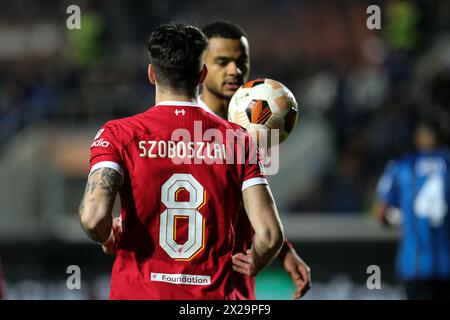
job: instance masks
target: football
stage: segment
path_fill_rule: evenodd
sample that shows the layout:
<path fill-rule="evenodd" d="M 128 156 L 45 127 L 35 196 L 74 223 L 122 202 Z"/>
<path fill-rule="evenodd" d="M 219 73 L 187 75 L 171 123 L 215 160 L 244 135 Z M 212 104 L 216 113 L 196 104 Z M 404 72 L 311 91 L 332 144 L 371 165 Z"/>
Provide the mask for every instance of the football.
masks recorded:
<path fill-rule="evenodd" d="M 228 120 L 237 124 L 247 129 L 253 138 L 260 144 L 261 137 L 267 137 L 267 146 L 273 145 L 285 141 L 292 132 L 296 124 L 298 117 L 298 105 L 294 96 L 290 90 L 280 82 L 270 79 L 257 79 L 248 82 L 241 86 L 235 93 L 230 101 L 228 112 Z M 270 132 L 275 129 L 279 129 L 279 137 L 278 141 L 272 141 Z M 266 131 L 267 135 L 262 135 L 260 131 Z"/>

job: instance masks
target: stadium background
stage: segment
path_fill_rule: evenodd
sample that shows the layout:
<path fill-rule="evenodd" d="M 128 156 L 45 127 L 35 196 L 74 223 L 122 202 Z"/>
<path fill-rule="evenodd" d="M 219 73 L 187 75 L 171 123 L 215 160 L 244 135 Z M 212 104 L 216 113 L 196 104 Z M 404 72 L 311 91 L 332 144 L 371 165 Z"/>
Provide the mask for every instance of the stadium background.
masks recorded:
<path fill-rule="evenodd" d="M 3 262 L 7 299 L 103 299 L 107 297 L 111 257 L 102 254 L 99 247 L 87 239 L 78 222 L 77 208 L 82 195 L 88 168 L 89 145 L 98 128 L 109 119 L 127 116 L 144 110 L 153 104 L 154 90 L 147 80 L 146 71 L 148 59 L 144 44 L 151 31 L 161 23 L 173 21 L 202 25 L 222 18 L 240 24 L 248 32 L 251 49 L 251 78 L 266 77 L 281 81 L 293 91 L 300 105 L 300 120 L 293 134 L 280 150 L 281 171 L 270 179 L 288 236 L 312 269 L 313 286 L 306 299 L 401 299 L 405 296 L 395 277 L 394 266 L 397 232 L 396 228 L 384 229 L 369 217 L 376 181 L 387 159 L 409 149 L 412 126 L 424 110 L 438 114 L 445 124 L 449 124 L 450 3 L 445 1 L 298 1 L 291 0 L 147 1 L 10 1 L 0 0 L 0 255 Z M 257 279 L 257 297 L 267 299 L 289 299 L 292 292 L 290 279 L 277 262 Z M 70 265 L 80 265 L 82 276 L 82 290 L 66 289 L 66 268 Z M 380 5 L 382 14 L 382 30 L 368 30 L 366 7 L 372 4 Z M 381 267 L 382 290 L 369 290 L 366 286 L 368 265 L 377 265 Z M 74 3 L 81 8 L 81 30 L 68 30 L 66 8 Z"/>

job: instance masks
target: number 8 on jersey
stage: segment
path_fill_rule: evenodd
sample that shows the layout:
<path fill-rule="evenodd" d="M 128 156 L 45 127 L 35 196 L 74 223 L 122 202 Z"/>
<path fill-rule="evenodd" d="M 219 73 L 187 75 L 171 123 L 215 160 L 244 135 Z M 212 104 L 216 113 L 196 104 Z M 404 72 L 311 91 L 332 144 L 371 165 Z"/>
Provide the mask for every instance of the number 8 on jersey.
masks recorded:
<path fill-rule="evenodd" d="M 166 210 L 160 215 L 160 225 L 159 244 L 170 257 L 179 261 L 189 261 L 204 248 L 205 226 L 205 220 L 198 210 L 206 203 L 206 193 L 202 185 L 190 174 L 174 174 L 161 186 L 161 201 L 166 206 Z M 188 220 L 188 236 L 187 241 L 182 244 L 178 244 L 175 240 L 176 225 L 175 221 L 177 217 L 186 217 Z M 189 201 L 177 201 L 177 193 L 184 188 L 189 194 Z"/>

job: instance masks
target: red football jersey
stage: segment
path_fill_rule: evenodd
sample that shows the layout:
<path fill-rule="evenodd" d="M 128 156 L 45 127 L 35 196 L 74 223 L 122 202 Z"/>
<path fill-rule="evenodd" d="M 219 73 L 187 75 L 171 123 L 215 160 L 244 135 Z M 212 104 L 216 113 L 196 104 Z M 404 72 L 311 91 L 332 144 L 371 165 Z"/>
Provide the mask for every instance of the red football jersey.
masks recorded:
<path fill-rule="evenodd" d="M 248 249 L 251 249 L 253 239 L 254 231 L 243 206 L 241 206 L 238 215 L 238 220 L 236 226 L 236 242 L 233 254 L 241 252 L 245 254 Z M 256 294 L 255 277 L 248 276 L 237 272 L 235 272 L 234 277 L 236 293 L 236 299 L 241 300 L 256 300 Z"/>
<path fill-rule="evenodd" d="M 253 241 L 254 230 L 250 222 L 243 206 L 241 206 L 236 227 L 236 243 L 234 249 L 233 254 L 241 252 L 245 254 L 248 249 L 251 249 Z M 256 300 L 256 278 L 236 272 L 234 274 L 234 283 L 236 291 L 236 299 L 241 300 Z M 279 261 L 283 263 L 286 253 L 294 247 L 287 239 L 285 239 L 281 250 L 277 257 Z"/>
<path fill-rule="evenodd" d="M 240 127 L 225 120 L 192 103 L 169 101 L 157 105 L 138 115 L 108 122 L 97 134 L 91 147 L 91 171 L 103 167 L 114 168 L 124 177 L 120 192 L 123 233 L 112 271 L 110 299 L 236 299 L 236 294 L 233 281 L 231 256 L 235 241 L 235 227 L 244 189 L 257 184 L 267 184 L 258 160 L 257 147 L 247 132 Z"/>

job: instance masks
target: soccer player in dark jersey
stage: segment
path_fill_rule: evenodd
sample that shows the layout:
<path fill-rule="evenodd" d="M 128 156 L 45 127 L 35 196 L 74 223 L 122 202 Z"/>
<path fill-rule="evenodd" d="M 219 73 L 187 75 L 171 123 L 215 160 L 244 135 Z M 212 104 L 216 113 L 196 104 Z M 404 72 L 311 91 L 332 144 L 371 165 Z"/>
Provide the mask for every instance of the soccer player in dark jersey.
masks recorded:
<path fill-rule="evenodd" d="M 404 283 L 408 299 L 450 299 L 450 219 L 448 213 L 448 209 L 450 197 L 449 185 L 450 179 L 450 151 L 444 147 L 440 126 L 436 120 L 426 118 L 419 123 L 415 131 L 415 139 L 416 151 L 388 162 L 377 186 L 377 202 L 374 208 L 374 214 L 381 221 L 388 224 L 387 213 L 389 207 L 397 207 L 401 212 L 401 239 L 397 255 L 396 268 L 399 279 Z"/>
<path fill-rule="evenodd" d="M 147 45 L 150 54 L 149 79 L 156 87 L 156 105 L 144 112 L 127 118 L 107 122 L 97 134 L 91 147 L 90 173 L 80 211 L 81 223 L 88 236 L 101 244 L 105 252 L 117 254 L 111 276 L 110 299 L 237 299 L 233 279 L 232 254 L 236 233 L 235 226 L 240 205 L 243 201 L 255 233 L 251 249 L 252 255 L 251 265 L 256 274 L 269 263 L 279 251 L 283 242 L 283 231 L 274 201 L 260 164 L 257 147 L 246 130 L 215 115 L 197 105 L 199 84 L 204 80 L 207 70 L 204 64 L 204 53 L 208 42 L 202 32 L 195 27 L 179 24 L 161 25 L 152 35 Z M 121 218 L 112 219 L 112 209 L 116 194 L 120 192 Z"/>
<path fill-rule="evenodd" d="M 203 31 L 210 41 L 206 54 L 205 61 L 209 71 L 203 84 L 201 96 L 199 102 L 205 109 L 209 109 L 214 113 L 227 120 L 228 108 L 231 97 L 242 84 L 248 81 L 250 66 L 249 46 L 246 33 L 237 25 L 224 21 L 218 21 L 204 27 Z M 304 261 L 300 258 L 291 244 L 286 239 L 278 257 L 283 264 L 285 269 L 289 274 L 296 288 L 293 298 L 298 299 L 308 291 L 311 282 L 310 269 Z M 251 246 L 253 231 L 243 208 L 241 208 L 237 227 L 240 231 L 237 235 L 237 243 L 234 257 L 235 269 L 245 273 L 251 272 L 248 269 L 250 258 L 244 255 Z M 239 299 L 255 299 L 255 278 L 244 274 L 236 277 L 236 284 Z"/>

